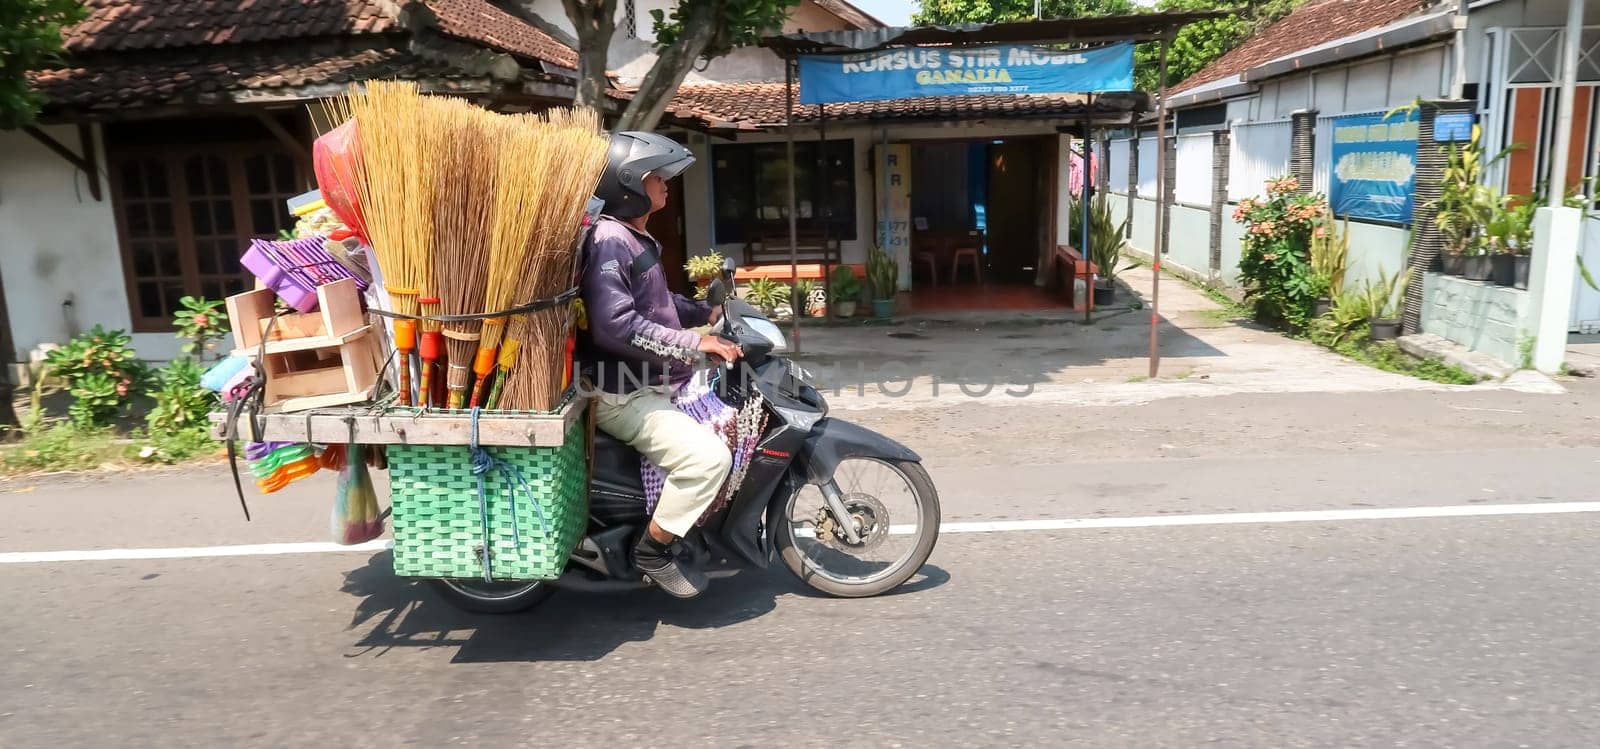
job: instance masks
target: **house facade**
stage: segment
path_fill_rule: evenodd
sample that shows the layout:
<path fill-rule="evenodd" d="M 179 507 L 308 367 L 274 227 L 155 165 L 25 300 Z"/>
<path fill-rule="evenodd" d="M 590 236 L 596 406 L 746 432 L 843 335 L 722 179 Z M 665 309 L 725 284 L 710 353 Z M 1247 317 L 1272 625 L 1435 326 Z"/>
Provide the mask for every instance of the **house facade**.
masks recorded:
<path fill-rule="evenodd" d="M 362 79 L 415 79 L 425 91 L 461 96 L 496 111 L 530 111 L 571 102 L 577 61 L 570 25 L 555 0 L 536 0 L 522 19 L 481 0 L 259 0 L 249 3 L 88 0 L 89 19 L 65 31 L 67 64 L 33 76 L 49 103 L 38 127 L 0 135 L 0 281 L 15 361 L 27 361 L 39 345 L 61 342 L 94 325 L 131 330 L 141 356 L 162 361 L 177 354 L 170 318 L 184 295 L 221 298 L 251 284 L 237 258 L 252 237 L 270 237 L 291 224 L 283 200 L 312 187 L 310 145 L 325 124 L 319 103 Z M 1060 131 L 1091 117 L 1101 124 L 1131 123 L 1149 100 L 1131 94 L 1099 96 L 975 96 L 795 108 L 797 220 L 802 232 L 838 242 L 844 263 L 861 264 L 876 243 L 892 247 L 900 262 L 902 289 L 951 278 L 948 265 L 913 268 L 913 245 L 939 237 L 980 236 L 981 268 L 962 266 L 963 281 L 1005 281 L 1030 289 L 1042 280 L 1043 260 L 1065 232 L 1064 200 L 1074 139 Z M 715 249 L 741 262 L 761 237 L 787 232 L 784 62 L 768 49 L 748 47 L 695 69 L 671 104 L 660 129 L 685 142 L 701 161 L 673 187 L 674 202 L 651 227 L 669 248 L 663 265 L 677 274 L 683 259 Z M 654 62 L 649 13 L 668 8 L 666 0 L 621 0 L 609 61 L 621 101 Z M 786 32 L 872 29 L 883 24 L 842 0 L 804 0 L 783 27 Z M 898 178 L 891 201 L 885 165 L 892 157 Z"/>
<path fill-rule="evenodd" d="M 34 74 L 34 84 L 50 101 L 36 129 L 0 132 L 0 275 L 15 361 L 26 361 L 38 344 L 62 342 L 95 324 L 132 331 L 140 355 L 156 361 L 173 357 L 180 344 L 172 335 L 171 316 L 185 294 L 219 299 L 253 283 L 237 261 L 251 237 L 274 236 L 291 223 L 283 201 L 312 185 L 310 145 L 317 131 L 318 101 L 341 93 L 353 80 L 414 79 L 426 90 L 465 96 L 502 110 L 530 110 L 572 100 L 576 55 L 556 38 L 479 0 L 394 3 L 377 0 L 257 0 L 251 3 L 88 0 L 89 18 L 64 32 L 68 65 Z"/>
<path fill-rule="evenodd" d="M 1471 115 L 1482 128 L 1485 154 L 1518 145 L 1488 170 L 1485 180 L 1507 194 L 1540 195 L 1550 169 L 1559 95 L 1559 55 L 1568 5 L 1564 0 L 1312 0 L 1168 92 L 1174 127 L 1164 150 L 1174 169 L 1170 196 L 1156 196 L 1153 167 L 1163 152 L 1149 128 L 1112 138 L 1108 148 L 1111 190 L 1120 211 L 1134 215 L 1132 244 L 1153 249 L 1155 211 L 1169 211 L 1168 267 L 1223 285 L 1237 284 L 1241 229 L 1230 217 L 1239 200 L 1263 192 L 1265 179 L 1296 173 L 1307 189 L 1327 194 L 1334 165 L 1335 125 L 1361 115 L 1383 115 L 1423 98 Z M 1531 301 L 1527 290 L 1466 281 L 1421 269 L 1412 278 L 1417 289 L 1412 330 L 1437 334 L 1510 363 L 1518 363 L 1530 332 Z M 1576 190 L 1600 170 L 1600 137 L 1595 86 L 1600 83 L 1600 68 L 1590 58 L 1600 44 L 1600 27 L 1586 26 L 1582 40 L 1568 180 Z M 1418 225 L 1410 220 L 1381 221 L 1350 219 L 1350 282 L 1406 268 Z M 1572 292 L 1569 327 L 1576 331 L 1600 326 L 1600 294 L 1579 282 Z M 1600 262 L 1600 221 L 1587 219 L 1581 251 L 1591 266 Z M 1430 141 L 1417 143 L 1417 163 L 1437 155 L 1440 148 Z M 1600 23 L 1600 7 L 1587 8 L 1586 24 Z"/>

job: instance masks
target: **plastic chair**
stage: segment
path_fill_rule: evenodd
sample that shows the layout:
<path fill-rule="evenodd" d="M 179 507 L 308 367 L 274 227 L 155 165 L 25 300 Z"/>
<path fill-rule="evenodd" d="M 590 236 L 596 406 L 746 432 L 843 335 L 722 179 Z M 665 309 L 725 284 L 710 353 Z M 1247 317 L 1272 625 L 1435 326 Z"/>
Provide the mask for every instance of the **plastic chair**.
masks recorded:
<path fill-rule="evenodd" d="M 938 253 L 932 250 L 921 250 L 916 253 L 915 260 L 918 263 L 925 263 L 931 278 L 931 287 L 937 287 L 938 283 Z"/>
<path fill-rule="evenodd" d="M 978 247 L 962 247 L 954 250 L 951 265 L 951 284 L 956 283 L 959 276 L 959 268 L 963 260 L 969 261 L 975 281 L 980 284 L 983 280 Z"/>

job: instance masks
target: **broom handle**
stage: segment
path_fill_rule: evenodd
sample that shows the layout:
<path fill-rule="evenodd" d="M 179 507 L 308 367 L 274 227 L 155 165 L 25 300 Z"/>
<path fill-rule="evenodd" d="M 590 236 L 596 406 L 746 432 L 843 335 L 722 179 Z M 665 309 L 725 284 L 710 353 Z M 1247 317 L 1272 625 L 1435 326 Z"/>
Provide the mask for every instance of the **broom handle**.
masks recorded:
<path fill-rule="evenodd" d="M 504 383 L 507 378 L 507 372 L 502 370 L 499 377 L 497 377 L 490 390 L 484 406 L 487 410 L 493 410 L 497 407 Z"/>
<path fill-rule="evenodd" d="M 509 378 L 509 373 L 517 361 L 521 343 L 515 339 L 508 339 L 502 343 L 498 357 L 499 375 L 496 379 L 484 406 L 489 409 L 497 408 L 501 392 L 505 383 Z"/>
<path fill-rule="evenodd" d="M 397 404 L 401 406 L 410 406 L 412 401 L 411 394 L 410 351 L 399 351 L 397 356 L 398 372 L 398 391 Z"/>
<path fill-rule="evenodd" d="M 432 399 L 432 374 L 436 367 L 439 356 L 439 348 L 442 336 L 436 331 L 426 331 L 421 334 L 421 359 L 422 363 L 420 379 L 419 405 L 424 409 L 428 408 Z"/>
<path fill-rule="evenodd" d="M 410 364 L 411 352 L 415 349 L 416 335 L 416 320 L 403 319 L 394 321 L 395 346 L 398 356 L 399 371 L 398 375 L 399 389 L 397 403 L 401 406 L 410 406 L 412 402 L 410 385 L 411 379 Z"/>

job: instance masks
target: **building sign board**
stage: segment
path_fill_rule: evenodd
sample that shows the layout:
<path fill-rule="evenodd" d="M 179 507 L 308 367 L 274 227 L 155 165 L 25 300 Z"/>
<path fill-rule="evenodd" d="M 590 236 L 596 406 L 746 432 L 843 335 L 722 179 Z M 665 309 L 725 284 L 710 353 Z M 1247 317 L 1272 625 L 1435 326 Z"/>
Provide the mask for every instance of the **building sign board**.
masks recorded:
<path fill-rule="evenodd" d="M 1002 45 L 960 48 L 911 47 L 848 55 L 804 55 L 799 58 L 800 104 L 817 104 L 963 95 L 1080 93 L 1133 90 L 1133 43 L 1121 43 L 1092 49 L 1060 50 L 1022 45 Z"/>
<path fill-rule="evenodd" d="M 1382 113 L 1333 118 L 1334 132 L 1330 155 L 1329 202 L 1336 216 L 1394 223 L 1410 223 L 1412 215 L 1419 127 L 1416 112 L 1385 117 Z"/>

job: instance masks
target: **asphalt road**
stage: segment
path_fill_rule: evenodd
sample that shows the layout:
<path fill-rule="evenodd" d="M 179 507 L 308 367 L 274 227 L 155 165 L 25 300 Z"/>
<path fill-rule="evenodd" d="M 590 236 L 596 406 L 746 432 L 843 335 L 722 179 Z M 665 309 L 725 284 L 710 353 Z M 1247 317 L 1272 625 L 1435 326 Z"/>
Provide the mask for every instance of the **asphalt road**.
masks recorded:
<path fill-rule="evenodd" d="M 704 598 L 679 602 L 654 591 L 616 597 L 562 593 L 530 614 L 490 618 L 462 613 L 390 573 L 387 552 L 0 565 L 0 746 L 437 745 L 835 745 L 1352 746 L 1592 746 L 1600 729 L 1600 598 L 1593 567 L 1600 512 L 1560 514 L 948 534 L 922 577 L 892 596 L 847 602 L 810 595 L 779 568 L 718 582 Z M 1591 502 L 1600 454 L 1593 389 L 1566 396 L 1495 394 L 1227 397 L 1121 409 L 976 409 L 861 416 L 923 451 L 954 521 Z M 324 540 L 328 487 L 311 483 L 256 503 L 258 522 L 243 525 L 224 475 L 213 468 L 133 477 L 15 481 L 0 485 L 0 552 Z"/>

